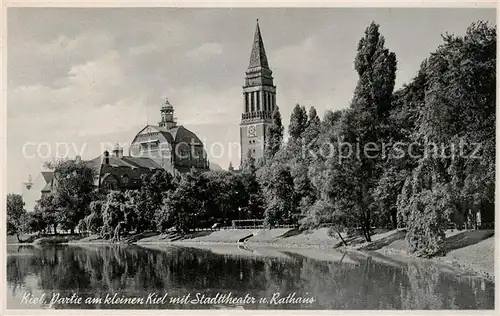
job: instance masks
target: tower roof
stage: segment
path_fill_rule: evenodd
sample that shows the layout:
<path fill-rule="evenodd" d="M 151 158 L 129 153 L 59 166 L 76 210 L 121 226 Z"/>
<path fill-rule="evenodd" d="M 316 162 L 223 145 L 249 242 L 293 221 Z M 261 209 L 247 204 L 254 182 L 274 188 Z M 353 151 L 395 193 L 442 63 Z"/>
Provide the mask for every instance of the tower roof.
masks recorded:
<path fill-rule="evenodd" d="M 167 97 L 165 101 L 165 102 L 162 106 L 162 110 L 165 109 L 169 109 L 173 110 L 173 107 L 169 101 Z"/>
<path fill-rule="evenodd" d="M 269 69 L 269 66 L 262 38 L 258 21 L 257 19 L 256 29 L 254 37 L 250 59 L 249 68 L 260 67 L 264 68 Z"/>

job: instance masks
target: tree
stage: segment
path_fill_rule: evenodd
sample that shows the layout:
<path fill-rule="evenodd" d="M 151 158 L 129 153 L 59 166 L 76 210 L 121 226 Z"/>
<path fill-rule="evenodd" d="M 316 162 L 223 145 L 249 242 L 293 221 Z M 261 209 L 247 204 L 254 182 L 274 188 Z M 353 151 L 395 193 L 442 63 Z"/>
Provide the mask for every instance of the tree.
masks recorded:
<path fill-rule="evenodd" d="M 410 137 L 419 143 L 424 155 L 416 161 L 416 166 L 406 180 L 398 200 L 398 215 L 408 227 L 407 240 L 410 252 L 425 256 L 433 255 L 441 251 L 447 222 L 454 221 L 460 225 L 477 212 L 481 212 L 484 218 L 493 219 L 493 200 L 495 165 L 495 151 L 496 61 L 496 29 L 483 22 L 471 24 L 464 37 L 447 35 L 443 36 L 443 42 L 422 66 L 421 72 L 426 81 L 420 92 L 424 97 L 415 122 L 415 129 Z"/>
<path fill-rule="evenodd" d="M 394 87 L 396 74 L 396 57 L 394 53 L 385 48 L 385 39 L 380 33 L 378 24 L 372 22 L 365 32 L 365 36 L 358 42 L 358 52 L 355 61 L 355 68 L 359 75 L 359 79 L 351 106 L 352 108 L 361 110 L 360 114 L 368 112 L 372 115 L 374 111 L 379 117 L 387 114 L 391 104 L 390 102 Z"/>
<path fill-rule="evenodd" d="M 163 201 L 168 194 L 171 194 L 176 187 L 176 180 L 167 170 L 159 170 L 150 176 L 143 175 L 141 178 L 142 185 L 139 191 L 139 197 L 137 201 L 138 205 L 137 224 L 138 233 L 142 231 L 156 229 L 156 223 L 152 220 L 155 216 L 155 213 L 161 209 L 163 205 Z"/>
<path fill-rule="evenodd" d="M 241 180 L 243 184 L 248 195 L 248 201 L 245 212 L 249 218 L 258 219 L 262 218 L 264 210 L 264 205 L 262 191 L 257 178 L 257 170 L 255 164 L 255 160 L 252 155 L 250 151 L 248 151 L 247 157 L 244 162 L 241 175 L 242 179 Z"/>
<path fill-rule="evenodd" d="M 140 197 L 138 192 L 134 190 L 128 190 L 124 192 L 118 191 L 110 191 L 106 197 L 106 201 L 102 207 L 102 213 L 103 225 L 101 229 L 101 236 L 106 239 L 110 239 L 114 241 L 120 241 L 121 237 L 126 234 L 135 229 L 137 224 L 137 215 L 138 211 L 137 206 L 137 201 Z"/>
<path fill-rule="evenodd" d="M 248 150 L 246 157 L 243 161 L 242 170 L 247 172 L 251 174 L 255 174 L 256 170 L 255 161 L 255 159 L 252 154 L 251 150 Z"/>
<path fill-rule="evenodd" d="M 293 205 L 294 209 L 290 210 L 294 213 L 293 222 L 297 223 L 300 218 L 306 216 L 310 208 L 315 202 L 317 197 L 317 193 L 312 184 L 309 173 L 310 166 L 314 161 L 315 157 L 318 153 L 319 144 L 318 139 L 320 132 L 320 127 L 321 123 L 313 106 L 312 106 L 309 112 L 309 120 L 306 121 L 305 127 L 300 136 L 302 144 L 291 139 L 280 152 L 275 157 L 275 161 L 280 161 L 285 164 L 290 168 L 290 173 L 293 179 L 293 194 L 291 194 L 294 198 Z M 306 119 L 305 108 L 302 108 L 305 120 Z"/>
<path fill-rule="evenodd" d="M 156 221 L 158 230 L 164 232 L 173 227 L 178 231 L 182 233 L 188 233 L 191 229 L 196 227 L 198 223 L 207 218 L 207 178 L 201 173 L 196 171 L 183 174 L 175 190 L 170 194 L 165 197 L 162 207 L 156 214 Z"/>
<path fill-rule="evenodd" d="M 301 151 L 303 155 L 302 156 L 306 158 L 309 165 L 314 161 L 316 156 L 319 154 L 319 150 L 321 142 L 320 138 L 321 132 L 321 121 L 317 115 L 316 109 L 314 107 L 310 107 L 308 119 L 305 130 L 302 134 L 303 142 L 303 147 Z M 307 149 L 306 153 L 303 149 Z"/>
<path fill-rule="evenodd" d="M 373 191 L 373 199 L 379 203 L 379 211 L 375 214 L 374 222 L 377 227 L 385 227 L 389 222 L 393 229 L 398 228 L 397 213 L 397 199 L 402 190 L 402 189 L 407 178 L 410 174 L 411 170 L 403 169 L 399 170 L 397 167 L 391 165 L 387 165 Z"/>
<path fill-rule="evenodd" d="M 39 222 L 39 226 L 51 227 L 53 229 L 53 233 L 57 235 L 57 229 L 58 225 L 61 221 L 61 217 L 64 217 L 63 212 L 55 202 L 54 195 L 50 194 L 48 195 L 43 195 L 37 202 L 35 206 L 35 210 L 34 210 L 36 214 L 40 214 L 42 220 L 43 220 L 44 225 Z"/>
<path fill-rule="evenodd" d="M 297 103 L 293 110 L 290 118 L 290 122 L 288 130 L 290 137 L 290 141 L 295 141 L 302 137 L 302 135 L 306 128 L 307 124 L 307 115 L 305 107 L 301 106 Z"/>
<path fill-rule="evenodd" d="M 309 152 L 308 158 L 309 164 L 308 176 L 311 184 L 313 193 L 315 197 L 315 202 L 309 209 L 305 211 L 304 217 L 301 221 L 301 228 L 306 229 L 318 228 L 323 223 L 330 223 L 338 218 L 332 216 L 335 211 L 330 195 L 326 194 L 329 189 L 329 180 L 326 176 L 332 166 L 327 160 L 336 154 L 332 145 L 338 145 L 340 121 L 345 111 L 335 111 L 327 110 L 322 121 L 320 121 L 319 132 L 317 139 L 311 146 L 308 143 L 308 151 L 312 149 L 312 154 Z M 310 121 L 315 122 L 314 113 L 310 112 Z M 315 124 L 312 125 L 315 131 Z"/>
<path fill-rule="evenodd" d="M 408 251 L 419 256 L 429 257 L 438 254 L 443 250 L 442 248 L 445 237 L 445 232 L 448 220 L 454 212 L 454 198 L 451 193 L 453 192 L 442 176 L 435 173 L 435 161 L 426 159 L 415 169 L 411 177 L 407 178 L 401 194 L 398 198 L 398 207 L 401 220 L 405 222 L 407 226 L 407 231 L 406 238 L 408 246 Z"/>
<path fill-rule="evenodd" d="M 266 142 L 264 155 L 266 160 L 270 159 L 278 152 L 281 147 L 283 142 L 283 138 L 284 128 L 282 122 L 281 115 L 278 106 L 276 106 L 273 112 L 272 117 L 272 123 L 269 128 L 269 133 Z"/>
<path fill-rule="evenodd" d="M 234 170 L 234 168 L 232 162 L 230 162 L 228 167 L 228 171 L 229 171 L 233 172 Z"/>
<path fill-rule="evenodd" d="M 94 200 L 95 194 L 94 180 L 97 175 L 95 170 L 89 167 L 85 161 L 62 160 L 47 164 L 54 172 L 55 188 L 53 194 L 54 198 L 53 202 L 61 212 L 59 222 L 64 228 L 71 230 L 71 233 L 74 233 L 74 229 L 84 217 L 90 213 L 89 207 L 90 203 Z"/>
<path fill-rule="evenodd" d="M 103 210 L 106 200 L 99 199 L 91 202 L 90 207 L 90 214 L 86 216 L 83 220 L 82 228 L 89 231 L 93 233 L 97 233 L 101 232 L 101 230 L 104 224 L 103 219 Z"/>
<path fill-rule="evenodd" d="M 28 221 L 28 216 L 26 211 L 24 208 L 24 203 L 21 195 L 17 194 L 7 194 L 7 235 L 16 235 L 18 241 L 21 242 L 20 235 L 27 232 L 29 228 Z"/>
<path fill-rule="evenodd" d="M 312 205 L 316 202 L 317 197 L 317 193 L 315 189 L 312 184 L 309 174 L 309 166 L 307 162 L 303 159 L 298 159 L 290 162 L 290 174 L 293 179 L 293 184 L 294 210 L 292 210 L 293 214 L 293 222 L 296 223 L 303 217 L 308 215 L 307 214 Z"/>
<path fill-rule="evenodd" d="M 208 220 L 211 224 L 221 219 L 225 221 L 236 219 L 243 219 L 251 217 L 247 209 L 249 197 L 249 191 L 244 185 L 242 173 L 235 173 L 227 171 L 210 171 L 203 174 L 207 179 L 207 190 L 206 194 L 207 198 L 207 213 L 209 217 Z M 243 209 L 243 213 L 239 211 Z"/>
<path fill-rule="evenodd" d="M 391 224 L 393 229 L 397 228 L 398 223 L 397 218 L 397 200 L 402 191 L 405 181 L 411 174 L 412 170 L 417 167 L 417 160 L 413 158 L 413 153 L 409 152 L 410 148 L 393 145 L 389 149 L 387 155 L 378 166 L 381 173 L 376 187 L 373 192 L 373 198 L 380 204 L 376 216 L 379 225 Z M 425 91 L 427 83 L 426 68 L 426 61 L 424 61 L 416 77 L 408 84 L 393 94 L 392 100 L 391 111 L 388 120 L 392 124 L 385 124 L 382 139 L 384 144 L 409 144 L 414 142 L 419 114 L 425 103 Z M 417 148 L 417 153 L 422 149 Z"/>
<path fill-rule="evenodd" d="M 264 225 L 267 227 L 272 227 L 278 224 L 286 222 L 290 224 L 298 221 L 298 217 L 295 211 L 297 210 L 295 203 L 293 178 L 290 172 L 290 168 L 286 165 L 280 162 L 273 162 L 272 165 L 269 165 L 264 168 L 259 170 L 259 181 L 262 185 L 264 197 L 266 204 L 264 215 Z"/>
<path fill-rule="evenodd" d="M 32 213 L 28 214 L 29 216 L 29 220 L 28 218 L 29 224 L 29 231 L 38 233 L 42 232 L 46 230 L 48 226 L 44 218 L 44 214 L 40 211 L 35 209 L 36 210 Z"/>
<path fill-rule="evenodd" d="M 378 206 L 373 199 L 372 194 L 380 176 L 380 169 L 381 157 L 379 152 L 374 156 L 373 151 L 373 144 L 380 140 L 383 134 L 383 128 L 391 106 L 391 99 L 395 81 L 396 61 L 395 54 L 386 49 L 384 37 L 379 33 L 379 26 L 373 22 L 365 31 L 365 36 L 359 41 L 357 55 L 354 62 L 359 78 L 350 107 L 342 116 L 338 132 L 337 151 L 338 155 L 333 158 L 326 159 L 324 171 L 329 177 L 322 176 L 318 177 L 327 183 L 321 185 L 322 197 L 334 205 L 335 212 L 346 214 L 352 214 L 359 224 L 366 241 L 371 241 L 370 233 L 372 221 L 372 213 Z M 372 147 L 372 151 L 369 156 L 366 151 L 366 147 Z M 338 157 L 342 157 L 341 162 Z"/>
<path fill-rule="evenodd" d="M 303 134 L 304 140 L 307 144 L 308 143 L 316 139 L 319 135 L 321 131 L 321 121 L 317 114 L 316 108 L 312 107 L 311 107 L 309 111 L 307 124 Z"/>

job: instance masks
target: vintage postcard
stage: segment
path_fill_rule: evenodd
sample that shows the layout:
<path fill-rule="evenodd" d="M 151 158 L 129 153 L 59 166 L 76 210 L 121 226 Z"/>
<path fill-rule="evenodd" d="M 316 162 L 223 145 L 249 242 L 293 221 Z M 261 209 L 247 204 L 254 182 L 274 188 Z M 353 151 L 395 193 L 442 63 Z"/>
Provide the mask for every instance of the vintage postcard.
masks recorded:
<path fill-rule="evenodd" d="M 73 3 L 52 5 L 4 3 L 3 37 L 2 170 L 2 237 L 5 279 L 1 293 L 5 315 L 120 309 L 143 313 L 147 310 L 291 311 L 310 313 L 314 311 L 449 310 L 480 310 L 482 314 L 495 314 L 495 210 L 497 14 L 495 4 L 416 7 L 353 4 L 270 6 L 207 3 L 202 7 L 187 4 L 149 3 Z"/>

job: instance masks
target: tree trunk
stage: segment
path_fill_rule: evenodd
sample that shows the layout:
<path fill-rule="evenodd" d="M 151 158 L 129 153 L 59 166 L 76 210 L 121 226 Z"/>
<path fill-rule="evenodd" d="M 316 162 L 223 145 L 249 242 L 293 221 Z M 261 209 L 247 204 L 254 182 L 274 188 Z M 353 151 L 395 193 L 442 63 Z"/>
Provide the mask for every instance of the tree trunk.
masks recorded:
<path fill-rule="evenodd" d="M 394 209 L 390 211 L 390 216 L 392 227 L 392 229 L 397 229 L 397 210 Z"/>
<path fill-rule="evenodd" d="M 366 231 L 366 229 L 364 225 L 361 225 L 361 228 L 363 236 L 367 242 L 369 241 L 369 237 Z"/>
<path fill-rule="evenodd" d="M 467 229 L 468 223 L 468 215 L 467 204 L 464 200 L 461 204 L 462 218 L 462 225 L 460 226 L 464 225 L 465 227 L 465 229 Z"/>
<path fill-rule="evenodd" d="M 371 229 L 370 216 L 370 215 L 368 210 L 365 214 L 364 223 L 363 222 L 364 230 L 366 235 L 365 237 L 367 242 L 371 242 L 370 230 Z"/>
<path fill-rule="evenodd" d="M 16 233 L 16 237 L 18 242 L 21 243 L 22 241 L 21 242 L 19 233 Z"/>
<path fill-rule="evenodd" d="M 361 223 L 362 227 L 364 227 L 365 237 L 365 238 L 367 242 L 371 242 L 370 233 L 370 213 L 368 197 L 368 191 L 367 184 L 363 182 L 362 187 L 362 192 L 361 201 L 362 203 L 361 208 L 362 206 L 363 223 Z"/>
<path fill-rule="evenodd" d="M 342 257 L 340 261 L 339 260 L 339 264 L 341 264 L 343 260 L 347 253 L 348 252 L 344 252 Z"/>
<path fill-rule="evenodd" d="M 70 234 L 73 235 L 74 235 L 74 230 L 73 226 L 70 230 Z"/>
<path fill-rule="evenodd" d="M 478 230 L 478 214 L 477 216 L 478 211 L 476 205 L 474 204 L 472 204 L 471 208 L 472 212 L 472 216 L 473 224 L 475 230 Z"/>
<path fill-rule="evenodd" d="M 346 242 L 341 235 L 340 232 L 337 232 L 339 237 L 342 241 L 345 246 L 347 246 L 347 243 Z"/>
<path fill-rule="evenodd" d="M 54 235 L 57 235 L 57 224 L 53 224 Z"/>
<path fill-rule="evenodd" d="M 367 228 L 366 233 L 366 237 L 367 235 L 366 240 L 367 242 L 371 242 L 371 238 L 369 230 Z"/>

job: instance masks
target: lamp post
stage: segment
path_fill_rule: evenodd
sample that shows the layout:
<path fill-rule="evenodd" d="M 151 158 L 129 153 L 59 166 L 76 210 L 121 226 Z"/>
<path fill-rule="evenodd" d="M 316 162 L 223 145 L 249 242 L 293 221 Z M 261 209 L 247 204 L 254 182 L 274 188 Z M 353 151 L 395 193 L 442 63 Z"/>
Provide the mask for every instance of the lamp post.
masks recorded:
<path fill-rule="evenodd" d="M 241 209 L 242 209 L 239 205 L 238 210 L 238 220 L 241 220 Z"/>

